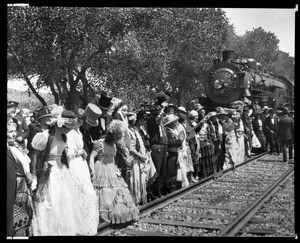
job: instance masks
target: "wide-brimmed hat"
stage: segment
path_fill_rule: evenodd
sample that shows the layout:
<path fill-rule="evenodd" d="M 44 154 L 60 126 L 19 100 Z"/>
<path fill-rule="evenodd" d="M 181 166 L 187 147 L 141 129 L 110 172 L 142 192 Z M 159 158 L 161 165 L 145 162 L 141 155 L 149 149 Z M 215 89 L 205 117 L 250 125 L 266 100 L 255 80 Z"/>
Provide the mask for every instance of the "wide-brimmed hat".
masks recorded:
<path fill-rule="evenodd" d="M 180 112 L 187 114 L 186 108 L 182 106 L 181 106 L 177 108 L 177 111 Z"/>
<path fill-rule="evenodd" d="M 240 107 L 244 107 L 246 105 L 245 102 L 244 102 L 240 100 L 237 100 L 235 101 L 230 104 L 232 106 L 230 107 L 236 108 L 242 106 Z"/>
<path fill-rule="evenodd" d="M 223 107 L 217 107 L 216 109 L 216 113 L 217 117 L 219 115 L 228 115 L 228 111 L 227 113 Z"/>
<path fill-rule="evenodd" d="M 171 114 L 167 115 L 164 119 L 164 122 L 163 122 L 165 126 L 172 123 L 176 121 L 178 121 L 179 117 L 173 114 Z"/>
<path fill-rule="evenodd" d="M 262 109 L 262 111 L 269 111 L 271 109 L 267 106 L 264 106 Z"/>
<path fill-rule="evenodd" d="M 198 112 L 194 110 L 191 110 L 189 113 L 189 118 L 193 118 L 197 116 L 199 116 Z"/>
<path fill-rule="evenodd" d="M 165 109 L 172 108 L 176 109 L 177 111 L 178 107 L 172 103 L 168 103 L 168 104 L 165 108 Z"/>
<path fill-rule="evenodd" d="M 70 110 L 68 110 L 64 109 L 61 113 L 59 117 L 55 118 L 52 120 L 53 124 L 55 123 L 59 128 L 64 127 L 70 129 L 77 129 L 79 126 L 78 121 L 78 117 L 76 113 Z"/>
<path fill-rule="evenodd" d="M 53 116 L 50 109 L 46 106 L 43 106 L 38 112 L 38 119 L 40 119 L 44 117 L 51 117 Z"/>
<path fill-rule="evenodd" d="M 214 111 L 210 112 L 207 114 L 208 119 L 209 119 L 216 116 L 218 114 Z"/>
<path fill-rule="evenodd" d="M 15 105 L 10 102 L 7 102 L 7 114 L 9 114 L 13 112 L 16 108 Z"/>
<path fill-rule="evenodd" d="M 102 93 L 98 102 L 99 107 L 104 110 L 108 110 L 112 105 L 112 97 L 109 97 Z"/>
<path fill-rule="evenodd" d="M 91 103 L 89 103 L 86 108 L 84 113 L 86 118 L 86 122 L 92 126 L 98 126 L 99 122 L 98 119 L 102 113 L 101 109 L 96 105 Z"/>
<path fill-rule="evenodd" d="M 198 111 L 199 110 L 205 108 L 199 103 L 195 103 L 194 106 L 194 110 Z"/>

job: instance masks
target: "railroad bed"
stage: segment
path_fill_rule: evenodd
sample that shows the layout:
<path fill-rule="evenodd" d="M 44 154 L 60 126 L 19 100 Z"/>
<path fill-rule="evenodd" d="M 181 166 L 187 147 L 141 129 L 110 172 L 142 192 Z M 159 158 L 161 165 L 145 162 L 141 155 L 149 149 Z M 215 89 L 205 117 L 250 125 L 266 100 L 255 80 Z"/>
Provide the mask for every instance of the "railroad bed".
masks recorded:
<path fill-rule="evenodd" d="M 128 224 L 114 226 L 104 225 L 100 227 L 98 235 L 115 236 L 291 236 L 295 236 L 293 224 L 294 220 L 294 164 L 281 162 L 283 157 L 266 154 L 251 159 L 237 166 L 235 170 L 229 169 L 225 170 L 222 175 L 213 175 L 190 186 L 176 191 L 144 206 L 140 208 L 140 218 L 138 221 Z M 287 216 L 289 224 L 285 225 Z M 280 207 L 287 210 L 278 210 Z"/>

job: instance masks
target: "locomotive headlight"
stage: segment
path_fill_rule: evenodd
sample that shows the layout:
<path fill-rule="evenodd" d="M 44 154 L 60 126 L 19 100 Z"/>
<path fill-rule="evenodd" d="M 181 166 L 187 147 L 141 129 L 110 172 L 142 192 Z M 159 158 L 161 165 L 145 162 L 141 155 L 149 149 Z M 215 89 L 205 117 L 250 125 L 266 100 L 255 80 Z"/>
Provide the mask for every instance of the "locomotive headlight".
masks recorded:
<path fill-rule="evenodd" d="M 223 81 L 217 79 L 217 80 L 214 81 L 214 88 L 217 89 L 221 89 L 222 87 L 222 85 Z"/>

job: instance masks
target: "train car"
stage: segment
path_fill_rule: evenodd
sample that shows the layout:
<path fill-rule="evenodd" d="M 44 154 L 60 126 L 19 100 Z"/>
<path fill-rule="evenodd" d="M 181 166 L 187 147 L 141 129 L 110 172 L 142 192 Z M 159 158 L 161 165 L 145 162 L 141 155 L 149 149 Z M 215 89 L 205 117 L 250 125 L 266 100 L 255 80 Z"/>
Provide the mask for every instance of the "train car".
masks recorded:
<path fill-rule="evenodd" d="M 222 61 L 215 61 L 213 66 L 206 72 L 205 81 L 205 91 L 208 99 L 208 103 L 213 103 L 214 105 L 229 106 L 231 102 L 241 99 L 245 97 L 252 101 L 257 98 L 262 102 L 264 102 L 272 107 L 277 107 L 286 104 L 293 104 L 294 100 L 294 84 L 284 77 L 269 74 L 262 71 L 262 65 L 252 58 L 238 59 L 234 59 L 235 52 L 231 50 L 223 51 L 223 57 Z"/>

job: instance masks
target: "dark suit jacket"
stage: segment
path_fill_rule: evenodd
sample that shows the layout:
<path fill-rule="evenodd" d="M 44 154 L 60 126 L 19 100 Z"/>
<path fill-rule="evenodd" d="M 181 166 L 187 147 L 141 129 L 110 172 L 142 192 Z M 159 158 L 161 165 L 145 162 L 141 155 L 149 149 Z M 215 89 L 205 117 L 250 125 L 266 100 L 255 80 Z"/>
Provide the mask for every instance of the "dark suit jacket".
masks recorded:
<path fill-rule="evenodd" d="M 107 121 L 107 117 L 105 116 L 103 117 L 99 117 L 98 122 L 99 122 L 98 126 L 94 127 L 91 127 L 89 130 L 89 131 L 91 135 L 93 140 L 98 140 L 102 137 L 104 137 L 106 132 L 108 123 Z M 105 130 L 101 125 L 101 118 L 105 120 Z"/>
<path fill-rule="evenodd" d="M 277 134 L 278 128 L 278 119 L 275 115 L 274 120 L 274 124 L 272 123 L 271 118 L 269 115 L 265 120 L 264 124 L 265 128 L 265 130 L 269 135 L 271 132 L 272 131 L 276 133 L 274 134 Z"/>
<path fill-rule="evenodd" d="M 287 140 L 294 139 L 294 120 L 291 118 L 287 116 L 281 117 L 278 123 L 278 133 L 280 138 L 284 140 Z"/>
<path fill-rule="evenodd" d="M 13 216 L 13 211 L 16 194 L 16 184 L 17 186 L 16 179 L 15 161 L 9 149 L 7 147 L 7 234 L 8 236 L 12 236 L 14 235 Z"/>
<path fill-rule="evenodd" d="M 88 163 L 89 164 L 90 153 L 92 152 L 93 148 L 93 144 L 91 139 L 89 130 L 85 130 L 82 126 L 79 129 L 83 136 L 84 147 L 83 147 L 87 154 L 87 156 L 86 160 Z"/>

